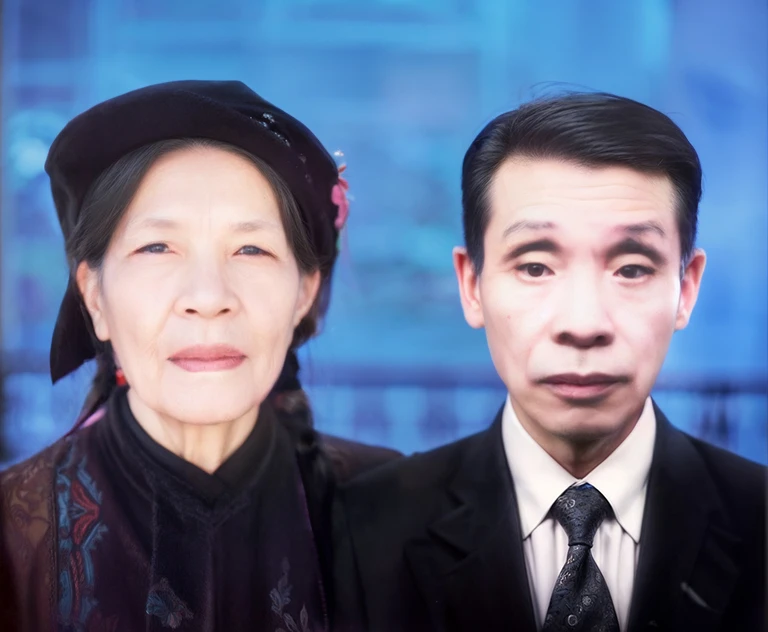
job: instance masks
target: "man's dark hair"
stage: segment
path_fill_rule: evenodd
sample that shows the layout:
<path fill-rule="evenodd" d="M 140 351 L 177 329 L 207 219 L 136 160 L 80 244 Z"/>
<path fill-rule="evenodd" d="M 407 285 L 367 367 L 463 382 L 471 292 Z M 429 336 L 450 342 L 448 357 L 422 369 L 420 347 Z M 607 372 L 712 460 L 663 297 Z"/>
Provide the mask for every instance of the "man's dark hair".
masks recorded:
<path fill-rule="evenodd" d="M 532 101 L 497 117 L 484 128 L 469 147 L 463 162 L 462 179 L 463 226 L 468 253 L 477 273 L 482 271 L 484 259 L 484 238 L 490 217 L 490 188 L 494 177 L 501 165 L 510 158 L 561 159 L 583 166 L 592 167 L 624 166 L 644 173 L 668 176 L 675 190 L 677 205 L 676 211 L 683 265 L 687 264 L 694 248 L 702 174 L 698 155 L 682 131 L 669 117 L 650 107 L 629 99 L 605 93 L 570 93 L 566 95 Z"/>

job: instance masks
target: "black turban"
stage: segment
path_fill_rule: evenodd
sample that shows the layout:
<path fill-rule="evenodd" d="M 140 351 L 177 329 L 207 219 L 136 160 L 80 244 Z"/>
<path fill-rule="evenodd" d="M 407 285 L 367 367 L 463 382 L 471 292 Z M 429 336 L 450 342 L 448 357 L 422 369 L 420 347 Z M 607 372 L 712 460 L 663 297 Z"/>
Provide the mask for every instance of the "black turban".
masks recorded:
<path fill-rule="evenodd" d="M 125 155 L 144 146 L 163 140 L 186 138 L 212 139 L 239 147 L 264 161 L 282 177 L 297 200 L 312 245 L 321 263 L 321 273 L 329 274 L 336 256 L 338 206 L 332 201 L 332 190 L 339 182 L 339 171 L 333 158 L 308 128 L 237 81 L 179 81 L 155 85 L 136 90 L 101 103 L 72 119 L 52 143 L 45 166 L 51 181 L 52 195 L 65 240 L 69 238 L 76 225 L 86 194 L 100 174 Z M 50 358 L 51 377 L 54 382 L 76 369 L 96 354 L 91 324 L 74 282 L 71 278 L 54 329 Z"/>

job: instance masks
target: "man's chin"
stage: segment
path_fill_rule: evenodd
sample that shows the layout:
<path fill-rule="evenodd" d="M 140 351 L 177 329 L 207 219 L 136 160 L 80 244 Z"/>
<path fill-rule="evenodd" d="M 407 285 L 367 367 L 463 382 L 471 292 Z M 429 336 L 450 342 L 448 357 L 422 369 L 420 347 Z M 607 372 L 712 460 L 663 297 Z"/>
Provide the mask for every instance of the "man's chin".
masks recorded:
<path fill-rule="evenodd" d="M 588 445 L 616 436 L 625 432 L 630 418 L 635 416 L 629 413 L 624 406 L 610 406 L 606 404 L 602 406 L 588 407 L 570 407 L 560 413 L 542 417 L 542 425 L 552 434 L 574 445 Z"/>
<path fill-rule="evenodd" d="M 615 433 L 623 425 L 622 421 L 626 416 L 626 411 L 622 411 L 616 400 L 601 399 L 600 401 L 576 405 L 559 397 L 548 395 L 538 401 L 525 412 L 544 430 L 549 434 L 578 441 L 590 442 Z"/>
<path fill-rule="evenodd" d="M 598 426 L 586 423 L 584 424 L 565 424 L 553 433 L 561 439 L 572 445 L 576 446 L 581 445 L 585 446 L 595 444 L 615 435 L 621 428 L 615 424 L 611 425 Z"/>

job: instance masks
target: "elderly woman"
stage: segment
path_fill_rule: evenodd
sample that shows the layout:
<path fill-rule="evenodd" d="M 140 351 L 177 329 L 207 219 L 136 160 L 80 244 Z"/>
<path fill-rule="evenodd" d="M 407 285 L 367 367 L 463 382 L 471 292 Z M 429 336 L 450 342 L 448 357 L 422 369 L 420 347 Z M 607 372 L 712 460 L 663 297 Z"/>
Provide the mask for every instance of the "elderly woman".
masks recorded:
<path fill-rule="evenodd" d="M 334 482 L 394 456 L 388 451 L 317 437 L 300 383 L 294 350 L 312 336 L 327 305 L 338 236 L 347 214 L 346 186 L 332 158 L 306 127 L 238 82 L 187 81 L 150 86 L 104 102 L 72 120 L 53 143 L 46 166 L 72 272 L 55 329 L 50 365 L 54 382 L 94 357 L 98 371 L 79 424 L 59 442 L 0 475 L 0 581 L 10 585 L 0 596 L 1 630 L 277 630 L 304 632 L 330 629 L 331 502 Z"/>

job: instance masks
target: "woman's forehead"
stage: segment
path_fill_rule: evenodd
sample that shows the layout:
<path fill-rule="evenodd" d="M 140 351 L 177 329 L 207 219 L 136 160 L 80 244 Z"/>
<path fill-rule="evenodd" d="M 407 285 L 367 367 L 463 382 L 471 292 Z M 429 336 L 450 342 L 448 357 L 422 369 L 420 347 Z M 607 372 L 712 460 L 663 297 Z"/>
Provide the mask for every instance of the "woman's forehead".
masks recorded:
<path fill-rule="evenodd" d="M 127 210 L 125 220 L 126 226 L 134 227 L 153 223 L 158 228 L 162 223 L 181 225 L 205 220 L 235 224 L 260 223 L 265 225 L 280 223 L 279 207 L 272 187 L 256 166 L 245 158 L 222 149 L 206 147 L 195 147 L 173 152 L 161 157 L 147 172 Z"/>

